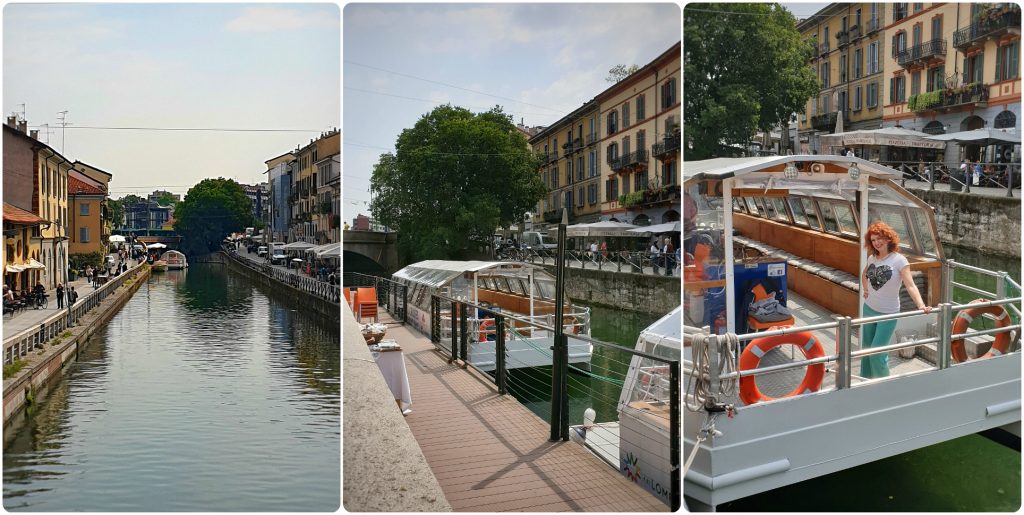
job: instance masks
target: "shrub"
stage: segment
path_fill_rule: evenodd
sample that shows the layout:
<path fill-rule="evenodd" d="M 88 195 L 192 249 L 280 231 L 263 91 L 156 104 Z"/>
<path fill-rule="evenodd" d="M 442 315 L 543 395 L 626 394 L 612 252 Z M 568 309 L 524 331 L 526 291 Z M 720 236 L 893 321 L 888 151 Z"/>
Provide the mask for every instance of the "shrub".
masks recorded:
<path fill-rule="evenodd" d="M 24 367 L 25 362 L 21 360 L 15 360 L 12 364 L 4 365 L 3 370 L 3 378 L 6 379 L 11 377 L 17 373 L 20 369 Z"/>

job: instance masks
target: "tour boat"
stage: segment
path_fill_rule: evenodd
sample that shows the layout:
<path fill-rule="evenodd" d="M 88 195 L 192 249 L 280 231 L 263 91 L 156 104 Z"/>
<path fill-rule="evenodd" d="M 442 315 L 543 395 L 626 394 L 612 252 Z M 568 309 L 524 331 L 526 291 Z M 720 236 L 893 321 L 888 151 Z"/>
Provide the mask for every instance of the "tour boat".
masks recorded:
<path fill-rule="evenodd" d="M 169 250 L 164 253 L 161 259 L 166 262 L 167 269 L 172 270 L 178 270 L 187 268 L 188 264 L 185 256 L 183 253 L 173 250 Z"/>
<path fill-rule="evenodd" d="M 152 271 L 157 272 L 162 272 L 167 271 L 168 267 L 167 261 L 162 260 L 157 260 L 153 262 L 152 267 Z"/>
<path fill-rule="evenodd" d="M 684 168 L 685 214 L 684 243 L 684 403 L 689 411 L 683 423 L 684 498 L 690 510 L 712 509 L 726 502 L 992 428 L 1003 428 L 1019 436 L 1021 399 L 1020 288 L 1007 274 L 961 264 L 945 258 L 932 208 L 899 185 L 897 171 L 853 156 L 798 155 L 722 159 L 688 162 Z M 894 228 L 924 301 L 935 309 L 929 314 L 917 310 L 904 291 L 895 334 L 890 346 L 860 349 L 857 329 L 875 319 L 862 319 L 861 273 L 867 260 L 861 237 L 870 223 L 881 220 Z M 880 378 L 861 377 L 860 357 L 876 353 L 889 354 L 889 376 Z M 995 292 L 962 284 L 965 273 L 994 277 Z M 953 298 L 978 300 L 954 304 Z"/>
<path fill-rule="evenodd" d="M 554 277 L 542 268 L 527 263 L 511 262 L 428 260 L 407 266 L 392 275 L 395 281 L 408 287 L 406 321 L 427 335 L 431 333 L 431 295 L 439 295 L 490 307 L 489 311 L 509 314 L 550 327 L 554 325 Z M 510 369 L 551 365 L 552 332 L 529 327 L 512 320 L 508 325 L 513 329 L 506 338 L 506 367 Z M 481 309 L 467 317 L 470 337 L 468 352 L 469 363 L 484 371 L 495 370 L 494 319 Z M 566 302 L 562 324 L 569 337 L 569 363 L 589 368 L 593 345 L 572 336 L 590 336 L 590 310 L 586 307 L 574 306 Z M 441 341 L 451 341 L 451 311 L 447 305 L 440 309 Z"/>

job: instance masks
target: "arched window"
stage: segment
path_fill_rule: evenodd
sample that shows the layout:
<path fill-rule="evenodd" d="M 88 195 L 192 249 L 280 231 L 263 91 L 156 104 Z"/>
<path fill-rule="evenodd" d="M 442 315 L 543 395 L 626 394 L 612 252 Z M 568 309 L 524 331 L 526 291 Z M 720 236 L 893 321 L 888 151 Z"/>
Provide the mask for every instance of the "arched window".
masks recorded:
<path fill-rule="evenodd" d="M 680 214 L 675 210 L 669 210 L 663 214 L 661 223 L 675 222 L 680 220 Z"/>
<path fill-rule="evenodd" d="M 977 129 L 984 127 L 984 120 L 980 117 L 975 115 L 964 119 L 961 123 L 960 128 L 961 131 L 965 131 Z"/>
<path fill-rule="evenodd" d="M 999 128 L 1014 128 L 1016 123 L 1016 116 L 1012 111 L 1004 110 L 998 114 L 995 118 L 993 127 L 998 129 Z"/>
<path fill-rule="evenodd" d="M 651 225 L 650 218 L 646 214 L 642 214 L 635 217 L 632 223 L 638 226 L 647 226 Z"/>
<path fill-rule="evenodd" d="M 934 135 L 939 134 L 943 134 L 946 132 L 944 127 L 942 123 L 938 121 L 931 121 L 921 130 L 925 133 Z"/>

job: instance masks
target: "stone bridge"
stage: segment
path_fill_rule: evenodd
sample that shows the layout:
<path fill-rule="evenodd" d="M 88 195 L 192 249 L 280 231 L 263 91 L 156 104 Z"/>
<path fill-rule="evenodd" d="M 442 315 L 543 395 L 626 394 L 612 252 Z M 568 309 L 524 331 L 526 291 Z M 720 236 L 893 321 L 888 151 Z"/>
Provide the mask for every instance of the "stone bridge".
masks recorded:
<path fill-rule="evenodd" d="M 354 272 L 371 275 L 389 276 L 401 268 L 398 257 L 397 242 L 398 234 L 394 232 L 350 231 L 343 231 L 343 267 L 346 272 Z"/>

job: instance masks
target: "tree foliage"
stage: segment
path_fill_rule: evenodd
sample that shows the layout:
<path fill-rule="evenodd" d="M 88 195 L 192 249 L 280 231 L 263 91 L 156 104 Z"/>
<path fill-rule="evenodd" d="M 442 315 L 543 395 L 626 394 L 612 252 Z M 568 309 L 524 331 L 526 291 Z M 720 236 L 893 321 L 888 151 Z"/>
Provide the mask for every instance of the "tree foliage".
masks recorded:
<path fill-rule="evenodd" d="M 787 123 L 793 112 L 803 112 L 807 100 L 819 91 L 818 81 L 808 63 L 812 52 L 810 45 L 802 40 L 791 13 L 778 4 L 723 3 L 719 4 L 688 4 L 684 12 L 684 74 L 685 78 L 684 121 L 687 159 L 705 159 L 718 156 L 721 144 L 746 145 L 758 130 L 769 131 L 780 123 Z"/>
<path fill-rule="evenodd" d="M 610 69 L 608 77 L 606 77 L 606 81 L 612 83 L 616 83 L 620 81 L 639 70 L 639 66 L 635 64 L 628 67 L 622 64 L 618 64 Z"/>
<path fill-rule="evenodd" d="M 182 246 L 186 253 L 191 254 L 205 253 L 217 249 L 221 241 L 230 233 L 241 231 L 244 227 L 253 225 L 250 202 L 241 185 L 230 179 L 219 178 L 215 179 L 205 179 L 190 189 L 176 208 L 174 228 L 175 232 L 182 237 Z"/>
<path fill-rule="evenodd" d="M 495 230 L 522 221 L 523 215 L 537 203 L 546 190 L 537 173 L 539 161 L 529 148 L 526 139 L 515 127 L 510 116 L 497 107 L 485 112 L 475 114 L 464 108 L 446 105 L 437 107 L 399 135 L 395 153 L 382 154 L 374 167 L 371 183 L 373 198 L 370 208 L 377 221 L 400 232 L 399 249 L 412 259 L 464 259 L 468 250 L 478 245 L 487 244 Z"/>
<path fill-rule="evenodd" d="M 157 202 L 160 206 L 168 206 L 176 204 L 178 202 L 174 198 L 173 194 L 169 192 L 164 192 L 158 197 Z"/>

